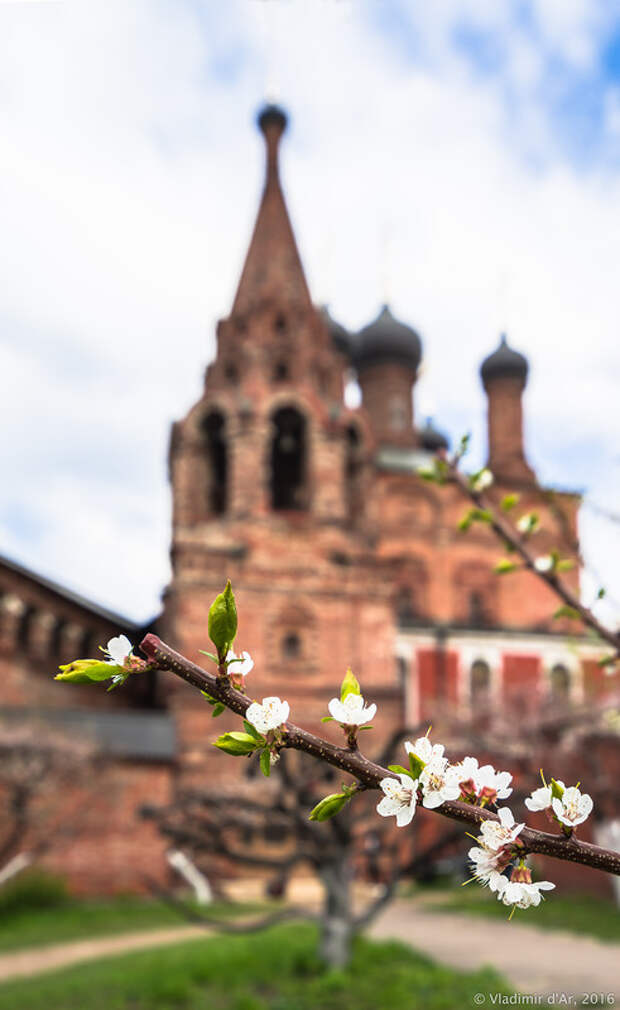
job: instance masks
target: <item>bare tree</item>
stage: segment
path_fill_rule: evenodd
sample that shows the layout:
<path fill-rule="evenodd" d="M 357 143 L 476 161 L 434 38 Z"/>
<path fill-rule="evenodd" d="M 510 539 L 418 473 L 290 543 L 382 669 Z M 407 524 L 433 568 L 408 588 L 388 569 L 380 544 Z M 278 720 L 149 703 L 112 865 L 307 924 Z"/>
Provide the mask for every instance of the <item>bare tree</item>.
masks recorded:
<path fill-rule="evenodd" d="M 445 827 L 429 845 L 419 847 L 419 831 L 398 832 L 389 821 L 372 816 L 370 797 L 360 797 L 360 802 L 324 824 L 308 820 L 308 810 L 317 804 L 336 777 L 333 769 L 301 753 L 282 753 L 269 779 L 261 781 L 257 759 L 251 758 L 243 781 L 231 783 L 229 788 L 180 790 L 171 804 L 162 808 L 143 807 L 143 815 L 155 821 L 162 834 L 183 850 L 211 881 L 232 864 L 265 875 L 267 893 L 273 897 L 284 896 L 292 873 L 302 865 L 319 879 L 323 894 L 321 911 L 315 917 L 306 909 L 289 907 L 281 914 L 317 920 L 320 928 L 319 955 L 331 967 L 343 967 L 349 960 L 352 937 L 369 924 L 394 895 L 399 881 L 427 873 L 437 855 L 459 842 L 462 832 L 459 828 Z M 354 906 L 352 884 L 364 879 L 370 886 L 360 908 Z M 252 929 L 270 925 L 279 917 L 278 912 L 254 923 Z M 386 761 L 397 740 L 392 740 L 380 757 Z"/>
<path fill-rule="evenodd" d="M 86 740 L 73 738 L 32 721 L 19 724 L 0 723 L 0 886 L 59 844 L 64 843 L 78 830 L 80 800 L 74 788 L 82 773 L 86 772 L 93 754 L 93 746 Z"/>

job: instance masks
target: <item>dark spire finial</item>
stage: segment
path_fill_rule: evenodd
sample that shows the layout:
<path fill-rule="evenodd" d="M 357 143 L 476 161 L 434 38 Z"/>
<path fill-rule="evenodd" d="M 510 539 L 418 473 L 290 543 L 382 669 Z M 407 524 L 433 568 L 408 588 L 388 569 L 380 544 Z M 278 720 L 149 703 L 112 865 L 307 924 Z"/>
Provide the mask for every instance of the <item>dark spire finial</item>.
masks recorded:
<path fill-rule="evenodd" d="M 278 129 L 280 136 L 286 128 L 288 120 L 286 114 L 282 108 L 277 105 L 272 103 L 265 104 L 258 114 L 257 119 L 259 127 L 265 135 L 269 129 L 274 127 Z"/>
<path fill-rule="evenodd" d="M 280 139 L 286 128 L 288 120 L 285 112 L 278 106 L 274 104 L 266 104 L 260 111 L 257 118 L 258 125 L 265 139 L 267 155 L 267 184 L 273 175 L 278 173 L 278 151 Z"/>

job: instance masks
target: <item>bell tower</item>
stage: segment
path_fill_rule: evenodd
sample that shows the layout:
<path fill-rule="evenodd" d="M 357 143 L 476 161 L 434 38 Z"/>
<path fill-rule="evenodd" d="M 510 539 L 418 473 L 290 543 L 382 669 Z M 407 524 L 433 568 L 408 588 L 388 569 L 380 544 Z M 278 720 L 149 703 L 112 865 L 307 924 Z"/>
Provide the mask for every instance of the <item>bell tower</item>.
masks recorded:
<path fill-rule="evenodd" d="M 192 622 L 227 577 L 232 579 L 243 598 L 245 584 L 283 586 L 297 584 L 291 570 L 304 566 L 311 573 L 328 558 L 349 556 L 351 532 L 364 505 L 364 468 L 371 432 L 344 403 L 344 382 L 350 363 L 350 337 L 343 328 L 312 302 L 283 194 L 279 166 L 281 142 L 287 126 L 287 116 L 278 106 L 266 105 L 257 118 L 265 149 L 265 179 L 257 216 L 230 314 L 217 323 L 217 356 L 207 368 L 203 394 L 184 419 L 173 425 L 169 457 L 173 504 L 172 564 L 174 573 L 166 595 L 166 617 L 173 641 L 193 640 Z M 300 635 L 310 610 L 300 603 L 298 624 L 289 629 L 289 640 Z M 266 601 L 263 595 L 256 607 L 264 612 Z"/>

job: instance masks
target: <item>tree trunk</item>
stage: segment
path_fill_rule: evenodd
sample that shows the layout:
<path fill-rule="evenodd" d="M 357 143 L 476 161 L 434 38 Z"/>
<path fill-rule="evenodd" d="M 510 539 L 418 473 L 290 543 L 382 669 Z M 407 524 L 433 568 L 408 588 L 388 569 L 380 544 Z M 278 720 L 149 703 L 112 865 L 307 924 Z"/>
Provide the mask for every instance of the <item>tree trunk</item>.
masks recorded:
<path fill-rule="evenodd" d="M 324 907 L 321 922 L 321 934 L 319 946 L 319 955 L 329 968 L 344 968 L 350 960 L 353 930 L 352 925 L 351 888 L 352 869 L 348 857 L 344 852 L 339 859 L 325 863 L 318 871 L 324 887 Z"/>

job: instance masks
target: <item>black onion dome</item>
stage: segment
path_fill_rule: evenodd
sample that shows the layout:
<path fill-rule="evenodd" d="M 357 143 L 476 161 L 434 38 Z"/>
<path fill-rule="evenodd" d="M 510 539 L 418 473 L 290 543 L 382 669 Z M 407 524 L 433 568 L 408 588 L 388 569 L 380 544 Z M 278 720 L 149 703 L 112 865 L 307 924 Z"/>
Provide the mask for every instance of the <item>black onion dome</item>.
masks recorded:
<path fill-rule="evenodd" d="M 422 350 L 420 337 L 413 329 L 394 318 L 388 306 L 384 305 L 377 319 L 359 332 L 354 349 L 355 364 L 360 367 L 387 362 L 398 362 L 416 371 L 421 359 Z"/>
<path fill-rule="evenodd" d="M 277 105 L 269 103 L 262 107 L 257 117 L 257 122 L 263 134 L 270 126 L 277 126 L 282 133 L 286 128 L 287 124 L 287 116 L 283 109 Z"/>
<path fill-rule="evenodd" d="M 449 441 L 446 435 L 434 426 L 431 418 L 427 418 L 425 425 L 419 431 L 420 439 L 422 447 L 429 451 L 435 452 L 441 449 L 449 449 Z"/>
<path fill-rule="evenodd" d="M 336 350 L 345 355 L 349 356 L 351 352 L 351 334 L 330 315 L 327 305 L 323 305 L 320 309 L 321 314 L 329 333 L 332 343 Z"/>
<path fill-rule="evenodd" d="M 525 356 L 511 348 L 507 343 L 506 336 L 502 334 L 499 347 L 483 361 L 480 372 L 485 387 L 489 380 L 499 377 L 518 377 L 525 383 L 528 372 L 528 362 Z"/>

